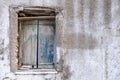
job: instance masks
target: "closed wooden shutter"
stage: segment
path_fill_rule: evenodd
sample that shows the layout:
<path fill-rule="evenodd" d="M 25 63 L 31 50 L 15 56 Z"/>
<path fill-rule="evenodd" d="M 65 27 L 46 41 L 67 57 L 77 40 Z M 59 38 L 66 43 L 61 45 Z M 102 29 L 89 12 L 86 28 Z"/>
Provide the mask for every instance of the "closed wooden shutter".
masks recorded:
<path fill-rule="evenodd" d="M 29 21 L 21 21 L 20 24 L 19 28 L 20 32 L 20 58 L 23 64 L 26 65 L 37 65 L 38 62 L 38 65 L 47 64 L 53 64 L 54 55 L 55 51 L 54 52 L 55 36 L 55 31 L 54 20 L 33 20 Z"/>

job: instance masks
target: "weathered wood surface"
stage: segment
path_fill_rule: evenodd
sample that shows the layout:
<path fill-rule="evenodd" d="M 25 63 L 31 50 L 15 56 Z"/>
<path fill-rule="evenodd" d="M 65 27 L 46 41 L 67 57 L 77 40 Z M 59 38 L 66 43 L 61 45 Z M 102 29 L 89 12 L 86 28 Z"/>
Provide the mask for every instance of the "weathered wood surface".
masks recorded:
<path fill-rule="evenodd" d="M 50 20 L 52 21 L 48 20 L 39 20 L 39 24 L 38 25 L 38 20 L 33 20 L 31 21 L 25 21 L 21 22 L 21 24 L 19 28 L 20 32 L 20 58 L 23 64 L 28 65 L 36 65 L 37 55 L 37 45 L 38 47 L 38 62 L 39 66 L 41 64 L 51 64 L 53 63 L 54 53 L 54 48 L 55 34 L 54 21 Z M 39 28 L 38 32 L 39 31 L 37 35 L 37 28 L 39 27 Z M 38 35 L 38 45 L 37 42 L 37 37 Z"/>
<path fill-rule="evenodd" d="M 39 57 L 38 61 L 39 59 L 39 64 L 42 64 L 53 63 L 54 51 L 54 38 L 55 40 L 54 27 L 51 25 L 39 25 L 39 55 L 38 55 Z"/>
<path fill-rule="evenodd" d="M 40 19 L 38 20 L 50 19 L 55 19 L 55 16 L 38 16 L 36 17 L 19 17 L 18 20 L 35 20 Z"/>
<path fill-rule="evenodd" d="M 37 37 L 36 39 L 37 35 L 37 26 L 36 22 L 37 22 L 35 19 L 34 21 L 28 22 L 24 22 L 23 25 L 20 26 L 22 26 L 21 29 L 22 32 L 21 33 L 23 38 L 22 39 L 20 42 L 21 42 L 21 46 L 22 50 L 21 49 L 22 53 L 22 60 L 23 64 L 34 65 L 36 65 L 36 55 L 37 51 L 36 53 L 37 49 Z"/>

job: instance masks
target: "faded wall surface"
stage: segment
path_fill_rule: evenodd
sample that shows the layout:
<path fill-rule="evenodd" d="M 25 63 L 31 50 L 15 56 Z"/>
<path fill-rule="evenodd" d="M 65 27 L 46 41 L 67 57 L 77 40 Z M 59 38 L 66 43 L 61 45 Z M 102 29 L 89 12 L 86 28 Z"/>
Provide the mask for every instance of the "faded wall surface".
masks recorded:
<path fill-rule="evenodd" d="M 0 3 L 0 80 L 120 80 L 120 29 L 120 0 L 51 0 L 1 0 Z M 59 7 L 63 9 L 62 16 L 64 17 L 63 22 L 64 27 L 63 27 L 61 31 L 61 35 L 60 39 L 62 40 L 62 45 L 59 45 L 59 49 L 61 50 L 61 54 L 63 54 L 63 60 L 61 60 L 61 64 L 63 64 L 63 71 L 57 74 L 33 75 L 16 75 L 10 71 L 10 54 L 9 49 L 10 45 L 9 40 L 9 29 L 10 25 L 9 20 L 9 6 L 14 6 L 12 5 L 17 6 L 23 5 L 36 6 Z"/>

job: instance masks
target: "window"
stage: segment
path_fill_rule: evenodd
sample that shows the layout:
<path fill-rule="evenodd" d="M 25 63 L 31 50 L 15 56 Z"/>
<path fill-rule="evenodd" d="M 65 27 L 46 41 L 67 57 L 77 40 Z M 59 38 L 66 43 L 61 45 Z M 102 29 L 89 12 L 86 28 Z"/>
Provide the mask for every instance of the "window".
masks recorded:
<path fill-rule="evenodd" d="M 18 14 L 18 24 L 19 40 L 19 66 L 22 66 L 18 69 L 31 68 L 52 68 L 54 67 L 55 47 L 55 15 L 54 11 L 50 10 L 23 10 L 25 11 L 20 11 Z"/>
<path fill-rule="evenodd" d="M 33 72 L 37 70 L 38 73 L 35 74 L 37 74 L 41 73 L 43 69 L 49 72 L 50 69 L 53 73 L 57 71 L 62 71 L 63 55 L 62 35 L 62 30 L 64 23 L 64 22 L 61 10 L 52 8 L 35 6 L 29 7 L 31 6 L 17 7 L 10 6 L 10 18 L 9 16 L 10 22 L 10 31 L 9 35 L 10 47 L 10 59 L 11 71 L 16 73 L 17 72 L 23 72 L 23 73 L 27 71 L 29 75 L 30 74 L 29 71 L 33 71 Z"/>

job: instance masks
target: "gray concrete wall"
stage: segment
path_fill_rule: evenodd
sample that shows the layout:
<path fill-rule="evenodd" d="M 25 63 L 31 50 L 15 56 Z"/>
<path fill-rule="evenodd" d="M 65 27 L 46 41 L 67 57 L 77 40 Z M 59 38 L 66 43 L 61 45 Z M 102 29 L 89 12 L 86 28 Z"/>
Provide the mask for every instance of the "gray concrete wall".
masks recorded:
<path fill-rule="evenodd" d="M 0 3 L 0 80 L 120 80 L 120 29 L 120 0 L 51 0 L 1 0 Z M 63 10 L 64 24 L 63 22 L 64 26 L 61 32 L 62 34 L 61 40 L 63 45 L 58 47 L 62 50 L 60 54 L 63 54 L 63 58 L 62 62 L 63 66 L 63 71 L 60 73 L 56 74 L 36 75 L 16 75 L 10 71 L 10 66 L 9 37 L 9 29 L 10 25 L 9 20 L 9 6 L 11 6 L 12 5 L 18 6 L 21 5 L 39 6 L 56 7 L 61 7 Z"/>

